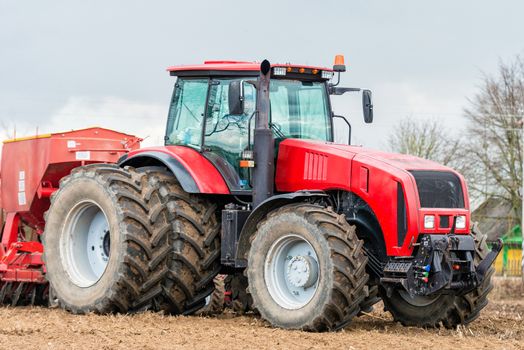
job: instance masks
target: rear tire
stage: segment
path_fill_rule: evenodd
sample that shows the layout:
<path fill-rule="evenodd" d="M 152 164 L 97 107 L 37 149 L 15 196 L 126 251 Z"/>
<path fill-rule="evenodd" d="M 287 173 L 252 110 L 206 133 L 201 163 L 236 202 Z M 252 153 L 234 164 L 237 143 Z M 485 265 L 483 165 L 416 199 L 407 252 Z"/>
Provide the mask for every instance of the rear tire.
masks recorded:
<path fill-rule="evenodd" d="M 466 325 L 478 318 L 481 310 L 487 305 L 488 301 L 487 297 L 489 293 L 493 288 L 492 277 L 495 270 L 492 265 L 487 272 L 483 281 L 476 289 L 463 296 L 445 295 L 444 294 L 433 298 L 425 297 L 410 298 L 406 293 L 402 293 L 397 290 L 393 291 L 391 297 L 387 297 L 386 291 L 382 288 L 380 288 L 381 295 L 384 302 L 385 310 L 390 312 L 395 320 L 406 326 L 431 327 L 438 327 L 442 324 L 447 328 L 455 328 L 458 324 Z M 488 254 L 489 249 L 486 243 L 486 236 L 478 231 L 474 225 L 472 231 L 476 244 L 476 248 L 475 261 L 476 265 Z"/>
<path fill-rule="evenodd" d="M 214 291 L 210 295 L 206 297 L 205 302 L 205 306 L 198 310 L 197 315 L 203 316 L 207 316 L 216 315 L 223 313 L 225 306 L 225 275 L 217 275 L 214 279 Z"/>
<path fill-rule="evenodd" d="M 247 292 L 248 286 L 248 281 L 246 276 L 242 273 L 236 273 L 232 275 L 228 275 L 225 281 L 226 283 L 226 291 L 230 292 L 230 296 L 231 300 L 230 306 L 234 313 L 238 315 L 243 315 L 250 312 L 257 314 L 257 311 L 253 307 L 253 301 L 251 295 Z"/>
<path fill-rule="evenodd" d="M 46 225 L 43 237 L 47 275 L 53 295 L 53 301 L 63 308 L 76 313 L 94 312 L 99 313 L 128 312 L 154 308 L 155 300 L 163 292 L 159 283 L 167 270 L 166 266 L 171 250 L 169 235 L 171 231 L 171 215 L 161 193 L 168 191 L 161 174 L 149 171 L 138 171 L 132 168 L 122 169 L 114 165 L 97 164 L 78 168 L 60 182 L 60 189 L 52 197 L 51 206 L 46 215 Z"/>
<path fill-rule="evenodd" d="M 357 238 L 354 226 L 349 225 L 343 216 L 318 205 L 301 203 L 287 205 L 271 213 L 259 225 L 249 252 L 247 274 L 249 285 L 249 292 L 253 298 L 253 305 L 267 321 L 277 327 L 314 331 L 335 330 L 347 325 L 360 310 L 359 305 L 365 296 L 365 288 L 368 277 L 366 270 L 367 258 L 364 254 L 362 241 Z"/>
<path fill-rule="evenodd" d="M 168 264 L 168 271 L 162 284 L 163 292 L 163 300 L 159 305 L 160 309 L 166 312 L 174 314 L 193 314 L 206 305 L 206 299 L 215 289 L 214 279 L 221 270 L 220 257 L 220 226 L 218 216 L 217 205 L 202 197 L 186 193 L 173 177 L 167 195 L 169 202 L 169 210 L 173 215 L 172 230 L 171 257 Z"/>

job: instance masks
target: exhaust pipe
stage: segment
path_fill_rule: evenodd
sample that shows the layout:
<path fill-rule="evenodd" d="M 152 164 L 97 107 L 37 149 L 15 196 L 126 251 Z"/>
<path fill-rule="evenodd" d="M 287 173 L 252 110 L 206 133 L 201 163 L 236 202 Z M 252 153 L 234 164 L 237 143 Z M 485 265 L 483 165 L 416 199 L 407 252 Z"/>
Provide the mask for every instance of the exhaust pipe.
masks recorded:
<path fill-rule="evenodd" d="M 253 208 L 255 208 L 265 200 L 273 195 L 274 185 L 274 170 L 275 172 L 274 160 L 275 148 L 273 135 L 269 124 L 270 102 L 269 98 L 270 76 L 271 66 L 269 60 L 264 60 L 261 64 L 260 69 L 260 73 L 257 84 L 257 95 L 256 108 L 257 112 L 255 121 L 254 140 L 254 151 L 255 167 L 253 173 Z"/>

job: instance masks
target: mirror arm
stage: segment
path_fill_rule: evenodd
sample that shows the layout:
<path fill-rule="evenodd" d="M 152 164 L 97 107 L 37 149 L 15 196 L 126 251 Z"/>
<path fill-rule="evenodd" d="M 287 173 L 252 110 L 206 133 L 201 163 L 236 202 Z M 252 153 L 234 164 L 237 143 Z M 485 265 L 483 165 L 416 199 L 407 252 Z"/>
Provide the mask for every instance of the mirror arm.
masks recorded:
<path fill-rule="evenodd" d="M 337 87 L 331 86 L 330 85 L 329 90 L 330 95 L 342 95 L 347 92 L 358 92 L 362 90 L 359 88 L 351 88 Z"/>
<path fill-rule="evenodd" d="M 348 143 L 348 145 L 351 145 L 351 132 L 352 128 L 351 125 L 345 117 L 338 115 L 334 115 L 333 113 L 332 117 L 333 119 L 335 118 L 339 118 L 343 120 L 348 126 L 349 130 Z"/>

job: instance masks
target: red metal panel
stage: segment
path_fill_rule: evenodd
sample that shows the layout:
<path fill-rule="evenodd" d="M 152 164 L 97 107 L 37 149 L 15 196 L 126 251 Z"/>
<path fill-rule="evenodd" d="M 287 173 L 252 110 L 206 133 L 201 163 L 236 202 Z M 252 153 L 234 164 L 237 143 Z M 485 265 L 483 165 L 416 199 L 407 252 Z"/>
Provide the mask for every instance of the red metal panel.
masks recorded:
<path fill-rule="evenodd" d="M 260 71 L 260 62 L 230 61 L 205 61 L 204 64 L 188 65 L 181 65 L 168 67 L 167 71 L 173 72 L 178 71 L 207 71 L 211 70 L 224 71 Z M 271 67 L 291 67 L 312 69 L 316 69 L 326 71 L 333 71 L 332 68 L 294 64 L 280 64 L 272 64 Z"/>
<path fill-rule="evenodd" d="M 48 193 L 53 190 L 42 190 L 42 183 L 45 183 L 47 188 L 57 188 L 61 178 L 69 174 L 73 168 L 90 163 L 115 163 L 119 157 L 131 149 L 136 149 L 139 145 L 140 140 L 134 136 L 106 129 L 96 127 L 92 128 L 5 141 L 2 149 L 1 170 L 1 201 L 5 212 L 18 212 L 23 221 L 33 227 L 43 228 L 43 214 L 49 205 Z"/>
<path fill-rule="evenodd" d="M 197 151 L 191 148 L 183 146 L 163 146 L 161 147 L 154 147 L 144 148 L 130 152 L 129 153 L 128 158 L 144 153 L 153 151 L 167 154 L 177 160 L 189 173 L 195 181 L 201 193 L 216 194 L 231 194 L 228 187 L 222 176 L 212 163 Z"/>
<path fill-rule="evenodd" d="M 445 229 L 423 230 L 423 214 L 428 213 L 436 215 L 467 215 L 467 229 L 456 230 L 456 233 L 467 234 L 470 220 L 469 204 L 466 185 L 462 176 L 451 169 L 436 163 L 411 156 L 392 154 L 356 147 L 323 142 L 293 139 L 288 139 L 280 142 L 275 178 L 276 190 L 280 192 L 290 192 L 302 190 L 328 190 L 339 189 L 353 192 L 365 200 L 374 212 L 383 231 L 387 254 L 397 256 L 410 255 L 413 249 L 412 242 L 416 242 L 419 233 L 447 233 Z M 464 190 L 466 209 L 420 209 L 418 193 L 414 178 L 408 170 L 419 170 L 422 169 L 454 172 L 461 180 Z M 403 188 L 408 228 L 403 244 L 399 246 L 397 231 L 397 193 L 399 182 Z M 325 178 L 323 169 L 328 169 Z"/>
<path fill-rule="evenodd" d="M 310 141 L 295 139 L 287 139 L 280 143 L 279 148 L 275 180 L 275 187 L 278 192 L 292 192 L 302 190 L 309 190 L 320 189 L 324 190 L 333 189 L 343 189 L 350 190 L 350 179 L 351 160 L 354 155 L 350 150 L 336 149 L 332 148 L 329 143 Z"/>
<path fill-rule="evenodd" d="M 6 217 L 4 228 L 2 234 L 2 238 L 1 243 L 2 253 L 6 254 L 4 250 L 11 246 L 12 243 L 17 241 L 18 235 L 18 231 L 20 219 L 19 215 L 16 213 L 8 213 Z"/>
<path fill-rule="evenodd" d="M 141 140 L 134 136 L 102 128 L 90 128 L 81 130 L 51 134 L 6 141 L 2 149 L 1 193 L 2 205 L 7 214 L 0 249 L 0 276 L 2 281 L 21 282 L 46 283 L 44 276 L 45 266 L 42 260 L 43 245 L 37 241 L 19 241 L 20 220 L 35 229 L 37 235 L 43 230 L 43 214 L 49 207 L 49 197 L 58 187 L 60 179 L 69 174 L 73 168 L 90 163 L 114 163 L 125 153 L 138 147 Z"/>
<path fill-rule="evenodd" d="M 360 189 L 365 192 L 368 192 L 369 171 L 367 167 L 364 167 L 363 165 L 360 169 L 360 175 L 359 173 L 360 181 Z"/>

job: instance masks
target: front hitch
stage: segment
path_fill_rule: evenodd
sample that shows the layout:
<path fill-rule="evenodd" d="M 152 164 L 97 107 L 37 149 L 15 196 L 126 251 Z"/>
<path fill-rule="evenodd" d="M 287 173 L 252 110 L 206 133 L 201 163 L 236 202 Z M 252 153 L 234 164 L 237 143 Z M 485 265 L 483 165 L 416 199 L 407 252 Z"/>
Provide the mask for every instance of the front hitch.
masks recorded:
<path fill-rule="evenodd" d="M 489 269 L 496 259 L 501 250 L 502 250 L 503 244 L 502 240 L 500 238 L 493 242 L 491 251 L 485 256 L 476 269 L 477 278 L 479 285 L 483 281 L 486 273 Z"/>
<path fill-rule="evenodd" d="M 478 265 L 475 264 L 476 243 L 473 235 L 437 235 L 428 234 L 420 236 L 416 256 L 409 257 L 393 258 L 385 264 L 381 283 L 388 289 L 401 287 L 412 296 L 428 296 L 442 293 L 451 292 L 457 295 L 463 295 L 470 292 L 482 283 L 487 272 L 494 262 L 502 248 L 502 243 L 500 239 L 494 243 L 491 251 L 482 259 Z"/>

